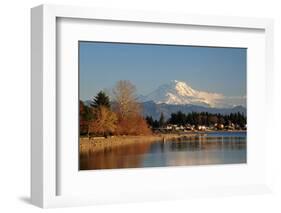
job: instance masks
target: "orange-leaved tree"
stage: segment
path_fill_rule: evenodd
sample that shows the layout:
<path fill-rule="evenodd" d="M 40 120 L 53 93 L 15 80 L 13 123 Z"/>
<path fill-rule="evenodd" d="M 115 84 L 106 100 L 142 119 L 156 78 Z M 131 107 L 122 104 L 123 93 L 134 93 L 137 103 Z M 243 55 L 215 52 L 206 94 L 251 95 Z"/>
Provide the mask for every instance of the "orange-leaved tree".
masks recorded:
<path fill-rule="evenodd" d="M 113 91 L 114 99 L 115 103 L 113 109 L 116 113 L 118 118 L 118 124 L 116 129 L 116 133 L 122 135 L 142 135 L 151 133 L 149 128 L 146 122 L 143 118 L 141 114 L 141 109 L 140 105 L 137 101 L 136 94 L 136 89 L 134 85 L 130 81 L 126 80 L 118 81 Z"/>
<path fill-rule="evenodd" d="M 79 104 L 79 117 L 80 131 L 80 135 L 85 135 L 87 134 L 89 138 L 90 131 L 89 126 L 90 128 L 91 120 L 92 122 L 94 115 L 93 117 L 92 108 L 88 106 L 86 106 L 80 99 Z"/>
<path fill-rule="evenodd" d="M 98 135 L 106 136 L 113 133 L 116 129 L 117 125 L 117 117 L 115 113 L 111 111 L 108 107 L 104 106 L 100 106 L 98 107 L 93 109 L 93 112 L 95 119 L 92 120 L 90 124 L 90 132 L 95 134 Z"/>

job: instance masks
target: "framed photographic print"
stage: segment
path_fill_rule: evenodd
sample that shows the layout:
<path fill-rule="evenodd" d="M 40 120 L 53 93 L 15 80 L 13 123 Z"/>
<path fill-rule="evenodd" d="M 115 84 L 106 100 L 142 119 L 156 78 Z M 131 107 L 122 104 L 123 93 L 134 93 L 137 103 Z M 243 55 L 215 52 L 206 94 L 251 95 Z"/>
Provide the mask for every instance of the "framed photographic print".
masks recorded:
<path fill-rule="evenodd" d="M 183 14 L 166 14 L 137 11 L 105 10 L 90 8 L 44 5 L 32 9 L 32 163 L 32 180 L 31 197 L 34 204 L 43 207 L 82 205 L 150 200 L 160 200 L 204 196 L 263 193 L 270 191 L 270 173 L 268 166 L 266 147 L 270 145 L 269 133 L 270 111 L 273 101 L 271 95 L 273 73 L 272 56 L 273 41 L 272 36 L 273 25 L 270 19 L 243 18 L 206 16 L 194 16 Z"/>
<path fill-rule="evenodd" d="M 166 45 L 79 41 L 79 128 L 79 170 L 155 167 L 216 164 L 231 164 L 246 163 L 246 137 L 247 127 L 246 104 L 246 48 L 188 46 L 180 45 Z M 199 86 L 201 90 L 193 88 L 190 83 Z"/>

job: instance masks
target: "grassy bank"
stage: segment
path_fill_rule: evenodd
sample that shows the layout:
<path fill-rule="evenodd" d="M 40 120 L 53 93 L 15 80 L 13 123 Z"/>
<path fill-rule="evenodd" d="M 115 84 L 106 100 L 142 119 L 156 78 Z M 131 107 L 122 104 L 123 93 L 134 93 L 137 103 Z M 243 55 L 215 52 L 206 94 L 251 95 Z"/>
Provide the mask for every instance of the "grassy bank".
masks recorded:
<path fill-rule="evenodd" d="M 181 139 L 188 138 L 196 136 L 196 134 L 192 133 L 187 133 L 185 134 L 159 134 L 143 136 L 116 136 L 105 138 L 98 137 L 89 139 L 89 138 L 84 137 L 80 138 L 80 150 L 83 151 L 91 149 L 93 151 L 97 151 L 105 148 L 118 146 L 122 145 L 126 145 L 134 143 L 144 143 L 144 142 L 148 143 L 152 143 L 158 141 L 164 141 Z"/>

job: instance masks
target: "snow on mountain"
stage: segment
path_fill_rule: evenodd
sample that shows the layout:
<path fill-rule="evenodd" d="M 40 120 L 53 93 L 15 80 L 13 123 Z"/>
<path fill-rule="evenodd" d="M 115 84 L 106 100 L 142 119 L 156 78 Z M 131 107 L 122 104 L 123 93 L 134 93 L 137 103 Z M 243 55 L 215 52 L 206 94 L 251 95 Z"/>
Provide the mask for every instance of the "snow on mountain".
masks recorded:
<path fill-rule="evenodd" d="M 213 93 L 209 92 L 201 91 L 194 89 L 186 83 L 178 80 L 174 80 L 169 83 L 160 86 L 155 90 L 146 96 L 141 96 L 140 101 L 144 102 L 148 101 L 152 101 L 158 104 L 162 103 L 176 105 L 184 105 L 189 104 L 208 107 L 228 108 L 233 107 L 236 105 L 243 105 L 246 99 L 242 97 L 226 97 L 222 94 L 218 93 Z"/>

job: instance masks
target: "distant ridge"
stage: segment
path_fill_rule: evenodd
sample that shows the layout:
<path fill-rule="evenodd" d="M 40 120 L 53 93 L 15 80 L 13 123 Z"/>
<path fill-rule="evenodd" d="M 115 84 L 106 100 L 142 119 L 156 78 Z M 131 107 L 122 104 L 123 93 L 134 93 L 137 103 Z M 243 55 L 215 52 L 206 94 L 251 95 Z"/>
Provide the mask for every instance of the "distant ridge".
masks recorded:
<path fill-rule="evenodd" d="M 186 105 L 176 105 L 161 103 L 162 104 L 157 104 L 152 101 L 147 101 L 149 102 L 143 102 L 142 104 L 143 116 L 151 116 L 155 119 L 159 119 L 159 118 L 162 112 L 167 120 L 170 116 L 172 112 L 173 113 L 180 111 L 184 113 L 199 112 L 219 113 L 225 115 L 227 114 L 240 112 L 241 113 L 246 114 L 247 112 L 246 108 L 242 106 L 237 106 L 230 108 L 214 108 L 195 105 L 188 104 Z"/>

